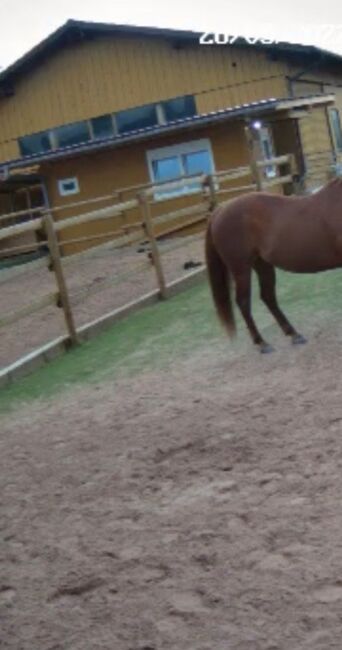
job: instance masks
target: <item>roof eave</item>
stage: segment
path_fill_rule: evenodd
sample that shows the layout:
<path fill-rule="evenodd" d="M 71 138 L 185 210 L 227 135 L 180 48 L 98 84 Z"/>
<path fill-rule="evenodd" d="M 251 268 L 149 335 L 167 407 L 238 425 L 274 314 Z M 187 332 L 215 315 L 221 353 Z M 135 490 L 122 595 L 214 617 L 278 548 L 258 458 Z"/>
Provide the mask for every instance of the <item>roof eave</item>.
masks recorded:
<path fill-rule="evenodd" d="M 105 150 L 127 145 L 164 135 L 181 132 L 191 128 L 201 128 L 209 125 L 231 120 L 248 119 L 256 116 L 265 115 L 302 107 L 321 104 L 328 105 L 334 101 L 334 94 L 325 95 L 318 95 L 299 98 L 281 99 L 272 98 L 256 102 L 196 116 L 180 121 L 146 129 L 115 137 L 101 141 L 93 141 L 43 154 L 39 154 L 5 162 L 0 164 L 0 168 L 19 169 L 31 164 L 54 161 Z"/>
<path fill-rule="evenodd" d="M 63 43 L 63 39 L 68 35 L 78 38 L 82 35 L 101 34 L 128 34 L 153 37 L 162 37 L 174 40 L 190 41 L 199 40 L 202 32 L 196 31 L 132 25 L 122 24 L 124 25 L 73 20 L 69 20 L 62 25 L 7 68 L 0 73 L 0 85 L 12 80 L 16 75 L 23 72 L 43 54 Z M 342 63 L 342 56 L 338 54 L 313 46 L 281 42 L 275 45 L 257 43 L 254 48 L 285 55 L 290 53 L 309 56 L 315 55 Z M 239 37 L 231 47 L 252 47 L 243 37 Z"/>

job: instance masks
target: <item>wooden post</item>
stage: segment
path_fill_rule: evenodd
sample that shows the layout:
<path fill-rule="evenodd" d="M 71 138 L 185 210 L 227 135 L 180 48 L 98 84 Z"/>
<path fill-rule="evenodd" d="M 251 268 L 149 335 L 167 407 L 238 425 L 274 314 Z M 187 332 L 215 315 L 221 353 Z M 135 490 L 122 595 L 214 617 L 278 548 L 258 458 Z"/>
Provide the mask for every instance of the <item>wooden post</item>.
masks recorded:
<path fill-rule="evenodd" d="M 208 207 L 209 217 L 217 205 L 217 199 L 215 191 L 215 183 L 214 178 L 212 174 L 208 174 L 203 180 L 202 185 L 204 192 L 208 187 L 208 192 L 205 197 L 208 201 Z"/>
<path fill-rule="evenodd" d="M 155 237 L 150 208 L 148 198 L 145 192 L 141 192 L 136 195 L 141 209 L 143 226 L 150 244 L 151 250 L 152 261 L 156 271 L 157 279 L 161 298 L 164 299 L 167 297 L 166 284 L 157 242 Z"/>
<path fill-rule="evenodd" d="M 258 192 L 263 190 L 262 172 L 258 166 L 255 152 L 253 135 L 250 127 L 247 125 L 245 128 L 245 134 L 247 142 L 249 153 L 250 165 L 252 177 L 257 187 Z"/>
<path fill-rule="evenodd" d="M 43 226 L 45 231 L 51 258 L 50 270 L 54 271 L 57 285 L 59 292 L 59 297 L 57 305 L 63 308 L 65 320 L 71 343 L 76 345 L 79 341 L 75 325 L 65 279 L 62 266 L 58 241 L 54 227 L 54 223 L 51 214 L 48 213 L 43 215 Z"/>
<path fill-rule="evenodd" d="M 296 173 L 296 166 L 295 155 L 292 153 L 290 153 L 289 156 L 289 175 L 290 173 L 293 177 Z"/>
<path fill-rule="evenodd" d="M 297 193 L 298 191 L 298 184 L 296 181 L 297 172 L 296 169 L 296 164 L 295 155 L 292 153 L 288 155 L 288 162 L 286 166 L 286 174 L 291 176 L 292 180 L 288 185 L 284 187 L 284 192 L 290 194 Z"/>

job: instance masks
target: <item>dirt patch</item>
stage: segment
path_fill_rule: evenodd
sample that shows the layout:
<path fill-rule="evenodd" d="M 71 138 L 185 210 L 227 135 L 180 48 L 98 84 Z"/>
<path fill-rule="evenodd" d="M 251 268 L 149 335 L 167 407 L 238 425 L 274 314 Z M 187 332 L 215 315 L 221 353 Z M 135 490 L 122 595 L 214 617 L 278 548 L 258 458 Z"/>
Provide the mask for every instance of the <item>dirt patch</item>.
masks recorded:
<path fill-rule="evenodd" d="M 138 247 L 118 250 L 100 250 L 90 257 L 70 258 L 65 261 L 65 274 L 76 324 L 80 326 L 100 317 L 157 288 L 156 274 L 146 252 L 137 253 Z M 51 305 L 8 326 L 1 328 L 0 349 L 0 367 L 5 367 L 25 355 L 56 338 L 67 334 L 62 310 Z M 1 282 L 1 292 L 0 313 L 4 315 L 27 306 L 38 300 L 48 293 L 57 291 L 54 276 L 46 268 L 32 269 L 22 267 L 20 274 Z M 160 248 L 165 276 L 167 282 L 186 276 L 195 269 L 183 267 L 189 262 L 204 262 L 203 235 L 195 235 L 188 238 L 175 238 L 169 241 L 165 240 L 160 244 Z M 111 285 L 104 286 L 102 282 L 112 278 Z M 87 295 L 80 294 L 83 289 L 88 291 Z"/>
<path fill-rule="evenodd" d="M 341 569 L 342 416 L 340 358 L 341 334 L 331 326 L 312 330 L 309 345 L 296 349 L 280 339 L 277 353 L 264 358 L 251 350 L 242 357 L 227 361 L 223 343 L 209 346 L 190 359 L 171 364 L 167 372 L 155 371 L 135 378 L 75 389 L 51 402 L 35 402 L 2 419 L 0 436 L 2 527 L 0 601 L 2 625 L 2 647 L 15 650 L 95 650 L 223 650 L 328 650 L 340 647 L 342 594 Z"/>

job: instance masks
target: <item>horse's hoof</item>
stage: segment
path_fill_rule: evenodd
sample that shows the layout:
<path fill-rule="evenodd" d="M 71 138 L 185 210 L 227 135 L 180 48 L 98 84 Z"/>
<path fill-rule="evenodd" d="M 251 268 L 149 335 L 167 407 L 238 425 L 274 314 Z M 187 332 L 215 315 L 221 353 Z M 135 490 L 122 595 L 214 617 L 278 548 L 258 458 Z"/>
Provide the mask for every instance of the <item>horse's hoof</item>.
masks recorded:
<path fill-rule="evenodd" d="M 260 344 L 259 345 L 259 349 L 261 354 L 267 354 L 273 352 L 274 352 L 274 348 L 269 344 L 264 342 Z"/>
<path fill-rule="evenodd" d="M 307 344 L 307 339 L 303 336 L 302 335 L 297 333 L 298 334 L 293 335 L 292 338 L 292 343 L 295 345 Z"/>

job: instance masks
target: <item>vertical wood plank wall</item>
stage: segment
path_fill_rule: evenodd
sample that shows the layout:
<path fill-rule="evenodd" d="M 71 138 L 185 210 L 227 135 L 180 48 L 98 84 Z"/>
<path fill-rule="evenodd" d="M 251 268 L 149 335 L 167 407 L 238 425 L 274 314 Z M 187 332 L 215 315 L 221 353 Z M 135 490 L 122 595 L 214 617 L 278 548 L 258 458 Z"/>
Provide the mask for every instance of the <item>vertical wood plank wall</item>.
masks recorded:
<path fill-rule="evenodd" d="M 135 144 L 89 155 L 42 165 L 41 171 L 47 179 L 47 187 L 51 206 L 62 207 L 73 199 L 79 201 L 109 194 L 116 189 L 150 182 L 146 160 L 146 150 L 150 148 L 161 147 L 208 137 L 211 143 L 216 171 L 247 165 L 249 160 L 242 122 L 235 121 L 199 129 L 192 129 L 185 132 Z M 108 232 L 119 227 L 120 223 L 118 219 L 108 219 L 102 222 L 88 223 L 78 226 L 72 227 L 60 235 L 62 240 L 95 234 L 99 232 Z M 153 205 L 153 214 L 174 210 L 193 204 L 194 196 L 185 195 Z M 77 176 L 79 183 L 80 193 L 72 197 L 61 197 L 58 192 L 57 182 L 59 178 Z M 61 209 L 55 213 L 55 219 L 61 219 L 83 212 L 85 207 Z M 127 223 L 140 219 L 138 211 L 131 210 Z M 68 253 L 76 252 L 83 247 L 75 243 L 64 250 Z"/>
<path fill-rule="evenodd" d="M 230 46 L 213 46 L 187 45 L 182 49 L 176 49 L 167 40 L 112 36 L 65 46 L 16 81 L 14 96 L 0 99 L 0 161 L 18 157 L 19 153 L 17 142 L 18 137 L 68 123 L 152 102 L 187 94 L 195 95 L 199 113 L 269 97 L 283 97 L 287 95 L 287 85 L 285 79 L 287 67 L 285 63 L 269 60 L 267 54 L 252 48 L 235 49 Z"/>
<path fill-rule="evenodd" d="M 299 128 L 306 170 L 310 177 L 310 183 L 314 185 L 327 182 L 329 175 L 329 169 L 333 161 L 332 145 L 327 110 L 321 107 L 319 108 L 314 108 L 309 112 L 308 116 L 299 120 Z"/>

